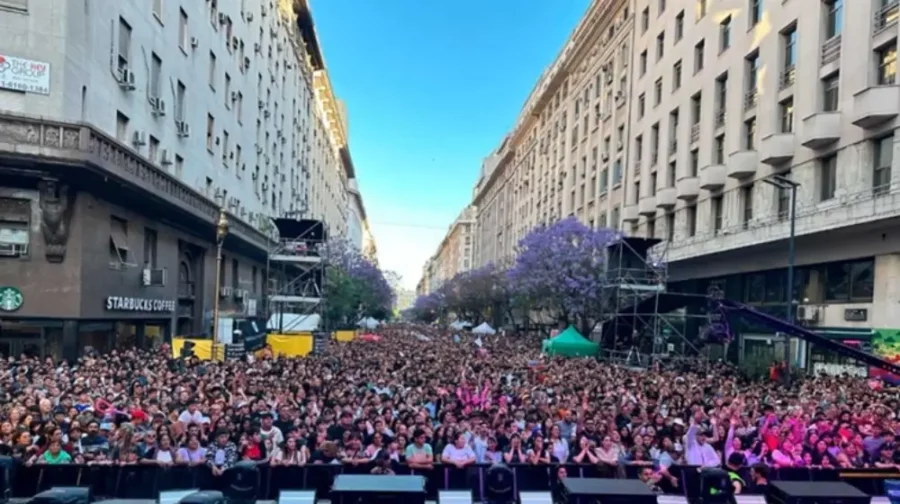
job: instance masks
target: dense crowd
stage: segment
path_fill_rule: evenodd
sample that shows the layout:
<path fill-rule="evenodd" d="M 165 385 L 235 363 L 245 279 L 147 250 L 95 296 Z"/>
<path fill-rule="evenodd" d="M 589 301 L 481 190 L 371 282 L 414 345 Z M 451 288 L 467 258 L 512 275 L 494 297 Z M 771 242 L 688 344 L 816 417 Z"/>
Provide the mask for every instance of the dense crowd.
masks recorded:
<path fill-rule="evenodd" d="M 892 467 L 900 463 L 900 451 L 895 443 L 899 402 L 891 389 L 874 389 L 859 378 L 819 377 L 796 381 L 789 387 L 774 381 L 747 381 L 731 366 L 699 362 L 657 363 L 648 369 L 630 369 L 586 359 L 552 359 L 540 354 L 540 343 L 518 335 L 475 337 L 422 327 L 399 326 L 383 329 L 380 342 L 331 343 L 325 354 L 297 359 L 278 358 L 267 354 L 226 363 L 172 358 L 167 349 L 144 352 L 132 350 L 85 356 L 72 365 L 23 356 L 0 363 L 0 437 L 2 448 L 26 464 L 109 464 L 208 465 L 218 474 L 241 459 L 280 465 L 376 462 L 374 472 L 390 472 L 397 462 L 423 468 L 442 463 L 462 467 L 473 463 L 544 464 L 584 464 L 612 471 L 634 464 L 645 482 L 679 485 L 668 469 L 674 464 L 752 468 L 750 485 L 764 486 L 769 467 Z"/>

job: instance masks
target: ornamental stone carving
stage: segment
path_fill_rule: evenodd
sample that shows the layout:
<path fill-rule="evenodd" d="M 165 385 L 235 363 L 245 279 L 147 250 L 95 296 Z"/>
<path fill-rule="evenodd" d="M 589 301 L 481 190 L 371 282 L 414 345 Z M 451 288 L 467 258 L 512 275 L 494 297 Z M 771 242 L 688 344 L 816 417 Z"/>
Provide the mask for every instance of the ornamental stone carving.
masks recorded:
<path fill-rule="evenodd" d="M 74 193 L 70 190 L 69 186 L 52 179 L 45 179 L 39 183 L 39 188 L 41 216 L 41 228 L 45 243 L 45 258 L 52 263 L 61 263 L 65 258 L 67 242 L 69 235 Z"/>

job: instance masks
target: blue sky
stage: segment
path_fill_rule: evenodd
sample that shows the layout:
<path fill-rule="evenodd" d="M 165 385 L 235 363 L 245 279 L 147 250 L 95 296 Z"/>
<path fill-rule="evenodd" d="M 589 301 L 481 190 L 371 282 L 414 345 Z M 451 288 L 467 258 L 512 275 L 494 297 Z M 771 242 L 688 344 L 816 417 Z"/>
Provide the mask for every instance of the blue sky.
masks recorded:
<path fill-rule="evenodd" d="M 514 121 L 541 72 L 551 63 L 585 10 L 590 0 L 311 0 L 311 6 L 320 41 L 335 91 L 347 103 L 351 150 L 369 221 L 376 239 L 382 268 L 400 273 L 404 287 L 414 287 L 420 276 L 422 265 L 436 249 L 448 227 L 471 198 L 482 159 L 496 148 Z"/>

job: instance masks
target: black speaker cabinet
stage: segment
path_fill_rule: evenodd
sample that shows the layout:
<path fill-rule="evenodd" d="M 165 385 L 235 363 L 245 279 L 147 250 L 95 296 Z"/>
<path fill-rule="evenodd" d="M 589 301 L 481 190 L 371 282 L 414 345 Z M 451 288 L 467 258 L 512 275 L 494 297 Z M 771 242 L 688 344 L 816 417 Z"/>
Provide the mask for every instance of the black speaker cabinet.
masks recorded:
<path fill-rule="evenodd" d="M 598 502 L 602 504 L 657 504 L 657 495 L 645 484 L 638 480 L 595 478 L 565 478 L 563 482 L 563 499 L 569 504 L 593 504 Z"/>
<path fill-rule="evenodd" d="M 91 501 L 91 493 L 89 487 L 55 487 L 37 494 L 29 501 L 29 504 L 89 504 Z"/>
<path fill-rule="evenodd" d="M 814 483 L 807 481 L 783 481 L 770 483 L 770 488 L 766 498 L 767 504 L 870 504 L 872 498 L 858 489 L 844 482 L 824 482 L 818 481 Z"/>

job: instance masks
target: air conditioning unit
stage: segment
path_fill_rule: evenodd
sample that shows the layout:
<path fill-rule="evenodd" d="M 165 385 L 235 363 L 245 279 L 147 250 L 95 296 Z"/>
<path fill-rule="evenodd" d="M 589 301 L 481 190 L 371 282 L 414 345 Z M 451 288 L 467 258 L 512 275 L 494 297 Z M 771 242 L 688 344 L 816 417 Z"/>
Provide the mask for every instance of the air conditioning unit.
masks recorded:
<path fill-rule="evenodd" d="M 222 25 L 227 24 L 228 20 L 228 16 L 224 13 L 219 13 L 218 18 L 220 24 Z"/>
<path fill-rule="evenodd" d="M 191 37 L 190 42 L 191 47 L 195 49 L 199 47 L 199 39 L 196 37 Z"/>
<path fill-rule="evenodd" d="M 220 297 L 229 297 L 233 295 L 233 287 L 229 286 L 224 286 L 220 288 Z"/>
<path fill-rule="evenodd" d="M 261 16 L 264 17 L 267 15 L 267 7 L 264 5 L 262 5 L 261 8 Z"/>
<path fill-rule="evenodd" d="M 6 243 L 0 242 L 0 256 L 5 257 L 22 257 L 27 256 L 28 244 L 18 243 Z"/>
<path fill-rule="evenodd" d="M 601 155 L 601 160 L 604 161 L 608 161 L 610 156 L 608 152 L 607 151 L 603 151 Z"/>
<path fill-rule="evenodd" d="M 253 14 L 248 12 L 249 13 L 245 13 L 244 17 L 247 23 L 248 22 L 252 22 L 254 18 Z"/>
<path fill-rule="evenodd" d="M 261 110 L 265 108 L 265 103 L 262 99 L 258 100 L 258 109 Z"/>
<path fill-rule="evenodd" d="M 231 100 L 232 102 L 236 102 L 238 99 L 238 92 L 236 91 L 232 91 L 231 94 Z"/>
<path fill-rule="evenodd" d="M 125 67 L 121 67 L 118 72 L 117 81 L 120 88 L 124 90 L 129 91 L 136 89 L 135 79 L 135 75 L 129 68 Z"/>
<path fill-rule="evenodd" d="M 165 116 L 166 111 L 165 106 L 165 101 L 158 97 L 150 97 L 149 101 L 150 103 L 153 115 L 160 117 Z"/>
<path fill-rule="evenodd" d="M 254 52 L 257 53 L 261 53 L 261 47 L 260 43 L 256 42 L 255 44 L 254 42 Z"/>
<path fill-rule="evenodd" d="M 237 49 L 238 48 L 240 44 L 239 40 L 237 36 L 234 36 L 232 39 L 232 47 L 233 49 Z"/>
<path fill-rule="evenodd" d="M 814 323 L 818 321 L 819 317 L 819 308 L 815 306 L 798 306 L 797 311 L 797 319 L 802 322 L 809 323 Z"/>
<path fill-rule="evenodd" d="M 257 154 L 262 154 L 263 150 L 263 147 L 259 145 L 257 145 L 256 148 Z"/>
<path fill-rule="evenodd" d="M 135 131 L 133 134 L 132 142 L 134 146 L 138 147 L 146 145 L 147 142 L 146 133 L 142 131 Z"/>
<path fill-rule="evenodd" d="M 168 166 L 172 164 L 172 160 L 170 155 L 167 149 L 163 149 L 161 153 L 160 164 L 164 166 Z"/>
<path fill-rule="evenodd" d="M 188 138 L 190 135 L 190 128 L 189 124 L 185 121 L 176 121 L 176 130 L 178 138 Z"/>
<path fill-rule="evenodd" d="M 244 57 L 244 68 L 249 68 L 250 64 L 250 58 L 248 57 Z"/>
<path fill-rule="evenodd" d="M 235 299 L 241 300 L 245 298 L 247 294 L 247 291 L 243 289 L 234 289 L 233 294 Z"/>
<path fill-rule="evenodd" d="M 142 284 L 144 287 L 155 286 L 165 286 L 167 282 L 167 270 L 161 269 L 144 268 L 142 271 Z"/>

